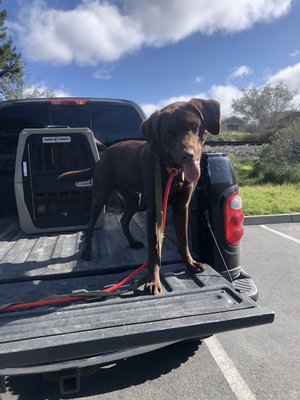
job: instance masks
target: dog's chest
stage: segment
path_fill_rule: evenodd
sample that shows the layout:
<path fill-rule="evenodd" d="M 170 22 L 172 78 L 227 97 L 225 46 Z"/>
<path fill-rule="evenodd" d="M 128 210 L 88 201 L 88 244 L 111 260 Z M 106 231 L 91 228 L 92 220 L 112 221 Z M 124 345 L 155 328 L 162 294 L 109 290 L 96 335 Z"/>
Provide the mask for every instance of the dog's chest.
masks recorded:
<path fill-rule="evenodd" d="M 177 176 L 175 176 L 172 186 L 172 188 L 171 192 L 179 192 L 187 188 L 191 188 L 191 184 L 185 180 L 184 173 L 185 172 L 179 172 Z"/>

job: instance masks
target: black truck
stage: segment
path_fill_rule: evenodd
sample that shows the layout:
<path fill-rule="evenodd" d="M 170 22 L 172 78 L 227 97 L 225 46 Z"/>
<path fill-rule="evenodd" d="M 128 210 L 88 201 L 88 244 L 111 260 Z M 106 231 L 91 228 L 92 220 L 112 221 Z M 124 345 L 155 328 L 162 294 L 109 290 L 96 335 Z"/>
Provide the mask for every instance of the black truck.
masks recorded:
<path fill-rule="evenodd" d="M 150 351 L 176 342 L 194 339 L 203 339 L 213 334 L 272 322 L 275 314 L 256 303 L 258 293 L 256 285 L 241 265 L 241 241 L 243 234 L 243 212 L 236 179 L 229 157 L 220 153 L 203 153 L 201 161 L 201 175 L 190 205 L 189 237 L 194 257 L 207 264 L 206 272 L 195 275 L 188 273 L 178 255 L 171 213 L 168 217 L 162 259 L 161 277 L 164 294 L 157 296 L 145 295 L 139 283 L 140 276 L 125 284 L 119 292 L 104 296 L 101 290 L 121 281 L 146 261 L 147 254 L 144 249 L 130 249 L 120 228 L 119 215 L 122 205 L 117 197 L 112 196 L 98 222 L 94 237 L 94 259 L 87 262 L 80 258 L 84 228 L 89 218 L 92 182 L 62 183 L 55 178 L 66 170 L 88 168 L 96 162 L 104 147 L 125 139 L 141 139 L 139 127 L 145 116 L 141 108 L 133 102 L 125 100 L 78 98 L 53 98 L 9 101 L 0 103 L 0 224 L 0 366 L 1 388 L 5 389 L 5 376 L 39 373 L 46 374 L 56 373 L 59 378 L 62 392 L 67 393 L 77 390 L 81 372 L 88 368 Z M 146 243 L 145 211 L 143 205 L 130 224 L 134 235 Z M 37 307 L 31 305 L 43 300 L 60 298 L 59 304 L 43 302 Z M 61 298 L 77 296 L 77 301 L 61 302 Z M 23 308 L 13 307 L 22 304 Z"/>

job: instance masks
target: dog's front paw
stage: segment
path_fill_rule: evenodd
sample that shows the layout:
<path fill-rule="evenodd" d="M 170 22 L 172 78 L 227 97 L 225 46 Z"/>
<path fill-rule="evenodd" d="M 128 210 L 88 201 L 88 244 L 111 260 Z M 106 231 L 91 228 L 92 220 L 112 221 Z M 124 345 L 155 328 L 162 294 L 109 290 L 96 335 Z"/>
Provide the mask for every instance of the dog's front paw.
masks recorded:
<path fill-rule="evenodd" d="M 190 261 L 186 263 L 188 270 L 194 274 L 203 272 L 206 269 L 204 264 L 201 263 L 192 259 Z"/>
<path fill-rule="evenodd" d="M 154 295 L 158 295 L 162 293 L 162 287 L 160 281 L 161 280 L 154 279 L 152 280 L 150 280 L 145 283 L 145 287 L 144 290 L 146 294 Z"/>
<path fill-rule="evenodd" d="M 144 246 L 143 242 L 135 240 L 134 241 L 130 243 L 130 247 L 134 249 L 140 249 L 144 247 Z"/>

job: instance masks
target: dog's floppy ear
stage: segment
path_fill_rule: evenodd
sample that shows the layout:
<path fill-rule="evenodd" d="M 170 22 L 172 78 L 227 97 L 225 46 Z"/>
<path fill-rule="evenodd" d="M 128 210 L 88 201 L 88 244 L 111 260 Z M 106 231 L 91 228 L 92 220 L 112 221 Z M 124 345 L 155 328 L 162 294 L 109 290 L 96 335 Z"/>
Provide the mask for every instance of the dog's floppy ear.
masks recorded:
<path fill-rule="evenodd" d="M 149 143 L 152 152 L 159 152 L 160 148 L 160 144 L 158 130 L 159 129 L 158 125 L 158 121 L 160 113 L 160 111 L 158 110 L 156 111 L 150 115 L 150 117 L 143 121 L 140 127 L 140 131 L 141 133 Z"/>
<path fill-rule="evenodd" d="M 190 103 L 199 110 L 203 117 L 205 125 L 205 129 L 210 133 L 214 135 L 216 135 L 220 133 L 220 103 L 214 100 L 210 100 L 198 99 L 190 99 Z"/>

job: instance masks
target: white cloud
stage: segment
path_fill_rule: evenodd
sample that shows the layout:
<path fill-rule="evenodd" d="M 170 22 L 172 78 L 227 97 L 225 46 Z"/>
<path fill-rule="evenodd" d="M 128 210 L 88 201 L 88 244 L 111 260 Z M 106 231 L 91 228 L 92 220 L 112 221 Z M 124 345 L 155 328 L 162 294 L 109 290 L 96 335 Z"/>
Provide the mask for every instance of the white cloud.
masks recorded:
<path fill-rule="evenodd" d="M 71 94 L 62 86 L 61 88 L 55 89 L 53 90 L 46 85 L 46 83 L 42 82 L 41 83 L 29 85 L 24 89 L 24 93 L 25 97 L 30 97 L 34 95 L 34 97 L 44 97 L 48 95 L 48 93 L 52 93 L 57 97 L 71 97 Z"/>
<path fill-rule="evenodd" d="M 145 113 L 147 117 L 151 115 L 154 111 L 161 108 L 158 104 L 150 103 L 143 103 L 145 104 L 141 104 L 141 107 Z"/>
<path fill-rule="evenodd" d="M 300 63 L 297 63 L 297 64 L 290 66 L 287 67 L 278 71 L 276 74 L 269 78 L 268 83 L 273 84 L 277 84 L 282 83 L 286 85 L 289 89 L 299 91 L 300 85 Z"/>
<path fill-rule="evenodd" d="M 169 104 L 180 101 L 187 101 L 191 99 L 192 98 L 205 98 L 207 97 L 205 93 L 196 93 L 198 94 L 189 95 L 185 95 L 175 96 L 168 98 L 159 100 L 157 103 L 146 103 L 141 105 L 142 109 L 143 109 L 147 116 L 151 115 L 155 110 L 160 109 L 168 105 Z"/>
<path fill-rule="evenodd" d="M 206 34 L 211 34 L 217 31 L 231 32 L 235 32 L 250 28 L 254 24 L 261 21 L 267 21 L 280 16 L 288 12 L 291 4 L 291 0 L 241 0 L 237 2 L 230 0 L 215 1 L 207 0 L 152 0 L 151 2 L 131 0 L 126 0 L 124 3 L 132 19 L 140 22 L 148 44 L 159 46 L 166 44 L 168 42 L 175 42 L 197 31 Z"/>
<path fill-rule="evenodd" d="M 205 78 L 202 76 L 198 76 L 195 78 L 195 82 L 198 83 L 204 82 L 203 81 Z"/>
<path fill-rule="evenodd" d="M 221 118 L 226 117 L 233 113 L 233 111 L 231 105 L 232 100 L 240 97 L 242 95 L 241 94 L 240 90 L 236 87 L 232 85 L 213 85 L 210 89 L 209 93 L 211 98 L 212 98 L 219 101 L 221 105 Z"/>
<path fill-rule="evenodd" d="M 300 63 L 291 66 L 289 66 L 279 71 L 274 75 L 270 77 L 267 83 L 274 85 L 281 83 L 285 85 L 290 89 L 296 92 L 293 102 L 293 103 L 296 107 L 300 109 Z"/>
<path fill-rule="evenodd" d="M 291 53 L 290 54 L 291 57 L 295 57 L 299 55 L 300 55 L 300 50 L 296 50 Z"/>
<path fill-rule="evenodd" d="M 104 80 L 108 80 L 111 78 L 113 70 L 114 70 L 114 66 L 102 65 L 98 67 L 97 68 L 93 76 L 94 76 L 95 79 Z"/>
<path fill-rule="evenodd" d="M 75 8 L 66 10 L 54 8 L 49 0 L 48 6 L 44 0 L 35 0 L 31 2 L 23 0 L 17 23 L 11 21 L 9 26 L 19 35 L 22 50 L 30 60 L 56 63 L 64 65 L 74 62 L 80 65 L 96 65 L 102 62 L 111 62 L 119 59 L 122 55 L 133 52 L 144 46 L 161 46 L 179 41 L 196 32 L 208 35 L 218 31 L 229 33 L 241 31 L 249 28 L 258 22 L 270 21 L 287 13 L 291 5 L 291 0 L 241 0 L 237 3 L 230 0 L 215 1 L 207 0 L 154 0 L 150 1 L 120 0 L 114 4 L 95 0 L 82 0 Z"/>
<path fill-rule="evenodd" d="M 242 66 L 232 69 L 230 74 L 229 77 L 230 79 L 234 79 L 249 75 L 254 71 L 249 67 L 245 65 L 242 65 Z"/>
<path fill-rule="evenodd" d="M 186 101 L 192 98 L 212 98 L 220 102 L 221 106 L 221 118 L 227 117 L 233 113 L 233 110 L 231 106 L 232 100 L 239 98 L 242 94 L 239 89 L 239 88 L 231 84 L 224 85 L 214 85 L 206 92 L 189 94 L 167 98 L 154 103 L 143 104 L 142 107 L 147 115 L 149 115 L 154 111 L 176 101 Z M 266 83 L 273 84 L 283 83 L 289 88 L 298 92 L 294 99 L 294 104 L 298 107 L 300 107 L 300 95 L 299 91 L 300 85 L 300 63 L 290 66 L 289 66 L 279 71 L 268 79 Z"/>
<path fill-rule="evenodd" d="M 58 89 L 54 89 L 53 91 L 56 97 L 72 97 L 72 94 L 63 87 L 62 87 Z"/>
<path fill-rule="evenodd" d="M 19 20 L 24 32 L 20 37 L 21 46 L 28 57 L 34 61 L 52 62 L 58 64 L 67 64 L 74 62 L 80 65 L 97 65 L 99 61 L 108 62 L 118 59 L 125 53 L 136 50 L 142 44 L 142 36 L 136 22 L 121 14 L 119 9 L 114 5 L 91 0 L 86 0 L 71 10 L 60 10 L 52 8 L 43 1 L 35 1 L 31 7 L 26 6 L 22 9 Z"/>
<path fill-rule="evenodd" d="M 216 100 L 220 102 L 221 106 L 221 118 L 228 116 L 233 112 L 231 105 L 232 99 L 238 98 L 241 94 L 238 88 L 234 86 L 230 85 L 215 85 L 210 88 L 208 92 L 197 93 L 171 97 L 166 99 L 161 100 L 154 104 L 155 103 L 142 104 L 141 107 L 145 112 L 147 116 L 148 116 L 157 109 L 161 109 L 167 105 L 177 101 L 187 101 L 193 98 L 201 98 L 206 99 L 211 98 Z"/>

